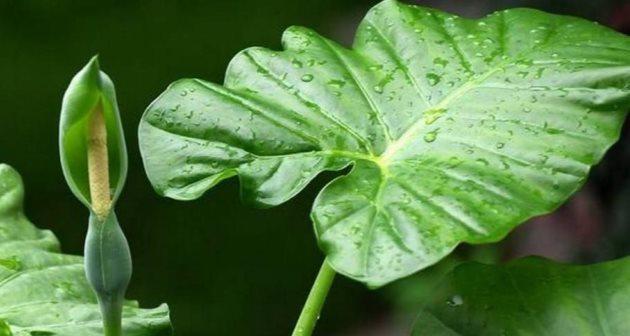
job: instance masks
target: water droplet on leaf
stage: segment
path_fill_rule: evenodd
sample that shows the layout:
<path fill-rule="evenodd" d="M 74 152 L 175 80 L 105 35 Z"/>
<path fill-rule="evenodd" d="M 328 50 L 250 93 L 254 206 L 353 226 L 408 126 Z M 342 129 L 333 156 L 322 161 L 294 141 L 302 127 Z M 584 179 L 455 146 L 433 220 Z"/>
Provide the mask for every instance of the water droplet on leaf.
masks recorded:
<path fill-rule="evenodd" d="M 434 73 L 427 73 L 426 76 L 427 80 L 428 80 L 430 85 L 433 86 L 437 85 L 440 82 L 441 78 L 440 76 Z"/>
<path fill-rule="evenodd" d="M 445 67 L 449 62 L 447 60 L 440 57 L 438 57 L 433 60 L 433 63 L 442 67 Z"/>
<path fill-rule="evenodd" d="M 292 65 L 296 68 L 301 68 L 303 67 L 303 63 L 300 61 L 296 59 L 293 59 L 292 61 Z"/>
<path fill-rule="evenodd" d="M 425 142 L 430 143 L 435 141 L 437 137 L 438 130 L 434 130 L 434 131 L 429 132 L 425 134 L 423 139 L 424 139 Z"/>
<path fill-rule="evenodd" d="M 445 303 L 451 307 L 457 307 L 462 305 L 463 304 L 463 300 L 461 296 L 459 295 L 455 295 L 451 297 Z"/>

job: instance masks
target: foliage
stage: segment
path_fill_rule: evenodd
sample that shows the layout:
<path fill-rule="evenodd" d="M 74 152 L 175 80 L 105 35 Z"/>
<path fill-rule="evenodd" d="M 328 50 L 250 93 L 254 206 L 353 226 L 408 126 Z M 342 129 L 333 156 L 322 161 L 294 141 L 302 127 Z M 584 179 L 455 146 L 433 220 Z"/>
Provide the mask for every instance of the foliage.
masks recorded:
<path fill-rule="evenodd" d="M 98 336 L 102 335 L 100 310 L 96 298 L 86 280 L 83 265 L 83 257 L 61 254 L 58 240 L 50 231 L 38 229 L 28 221 L 22 211 L 24 192 L 21 178 L 16 171 L 4 164 L 0 164 L 0 336 L 50 335 L 63 336 Z M 137 302 L 125 301 L 123 323 L 125 336 L 145 336 L 170 335 L 169 312 L 166 304 L 154 309 L 139 309 Z"/>
<path fill-rule="evenodd" d="M 436 303 L 419 315 L 413 335 L 555 335 L 629 335 L 630 329 L 628 298 L 630 294 L 630 257 L 598 264 L 579 266 L 565 265 L 537 257 L 529 257 L 512 261 L 504 265 L 488 265 L 472 262 L 460 265 L 447 277 L 441 290 L 434 299 Z"/>
<path fill-rule="evenodd" d="M 462 242 L 477 244 L 498 241 L 525 219 L 552 211 L 582 185 L 592 165 L 597 163 L 617 138 L 630 101 L 629 80 L 630 38 L 579 18 L 553 15 L 531 9 L 515 9 L 498 12 L 475 21 L 434 10 L 386 0 L 372 9 L 360 25 L 352 50 L 348 49 L 305 28 L 291 27 L 283 35 L 284 52 L 252 47 L 241 52 L 230 62 L 223 86 L 196 79 L 175 81 L 146 111 L 139 129 L 141 151 L 149 179 L 160 194 L 177 199 L 192 200 L 224 179 L 238 175 L 244 200 L 263 206 L 280 205 L 301 191 L 319 172 L 352 166 L 350 173 L 332 180 L 319 194 L 311 212 L 319 245 L 336 271 L 372 286 L 380 286 L 434 264 Z"/>

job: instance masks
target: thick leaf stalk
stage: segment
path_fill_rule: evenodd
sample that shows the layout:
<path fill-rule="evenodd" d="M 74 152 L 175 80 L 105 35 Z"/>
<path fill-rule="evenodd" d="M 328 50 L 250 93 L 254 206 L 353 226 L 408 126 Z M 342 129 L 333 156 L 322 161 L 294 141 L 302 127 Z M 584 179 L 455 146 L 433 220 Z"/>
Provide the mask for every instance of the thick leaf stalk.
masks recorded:
<path fill-rule="evenodd" d="M 99 68 L 96 56 L 74 77 L 65 95 L 61 114 L 60 137 L 60 148 L 62 168 L 69 186 L 77 198 L 88 207 L 90 212 L 89 227 L 85 243 L 85 268 L 87 278 L 97 297 L 101 309 L 105 336 L 122 336 L 122 313 L 125 293 L 132 274 L 132 264 L 129 246 L 114 211 L 114 206 L 125 181 L 127 166 L 126 152 L 121 123 L 116 102 L 113 83 Z"/>
<path fill-rule="evenodd" d="M 329 291 L 331 287 L 336 273 L 325 260 L 322 265 L 309 294 L 309 295 L 294 329 L 292 336 L 311 336 L 319 317 Z"/>

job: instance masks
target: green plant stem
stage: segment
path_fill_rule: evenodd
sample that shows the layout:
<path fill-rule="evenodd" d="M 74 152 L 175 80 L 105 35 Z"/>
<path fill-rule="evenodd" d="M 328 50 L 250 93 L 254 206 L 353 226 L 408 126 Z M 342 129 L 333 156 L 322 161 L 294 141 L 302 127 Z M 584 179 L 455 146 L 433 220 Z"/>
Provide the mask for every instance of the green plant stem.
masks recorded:
<path fill-rule="evenodd" d="M 99 302 L 101 307 L 103 322 L 104 336 L 122 336 L 122 299 L 114 297 L 108 297 L 106 298 L 99 298 Z"/>
<path fill-rule="evenodd" d="M 326 260 L 324 260 L 299 317 L 294 330 L 291 336 L 311 336 L 316 324 L 330 288 L 334 279 L 336 273 L 330 266 Z"/>

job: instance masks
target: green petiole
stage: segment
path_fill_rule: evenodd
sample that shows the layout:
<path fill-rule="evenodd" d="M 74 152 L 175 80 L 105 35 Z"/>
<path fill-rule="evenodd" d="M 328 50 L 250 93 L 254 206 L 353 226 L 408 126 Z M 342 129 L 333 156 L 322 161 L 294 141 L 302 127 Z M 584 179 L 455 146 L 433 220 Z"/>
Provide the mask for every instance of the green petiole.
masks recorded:
<path fill-rule="evenodd" d="M 327 260 L 324 260 L 306 301 L 297 322 L 294 330 L 291 336 L 309 336 L 312 334 L 319 317 L 329 291 L 331 287 L 336 273 L 328 263 Z"/>

